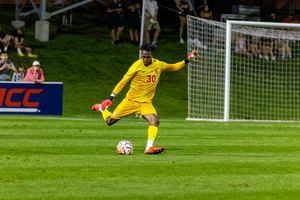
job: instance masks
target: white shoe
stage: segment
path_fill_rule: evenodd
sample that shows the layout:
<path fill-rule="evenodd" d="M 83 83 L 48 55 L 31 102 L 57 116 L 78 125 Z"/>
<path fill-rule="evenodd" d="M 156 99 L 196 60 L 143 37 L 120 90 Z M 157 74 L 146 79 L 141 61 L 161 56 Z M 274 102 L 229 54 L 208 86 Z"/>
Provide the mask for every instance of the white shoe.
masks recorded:
<path fill-rule="evenodd" d="M 275 56 L 272 56 L 271 58 L 273 61 L 276 60 Z"/>
<path fill-rule="evenodd" d="M 181 38 L 179 42 L 182 44 L 184 44 L 184 40 Z"/>
<path fill-rule="evenodd" d="M 265 59 L 268 60 L 269 60 L 268 56 L 264 56 Z"/>

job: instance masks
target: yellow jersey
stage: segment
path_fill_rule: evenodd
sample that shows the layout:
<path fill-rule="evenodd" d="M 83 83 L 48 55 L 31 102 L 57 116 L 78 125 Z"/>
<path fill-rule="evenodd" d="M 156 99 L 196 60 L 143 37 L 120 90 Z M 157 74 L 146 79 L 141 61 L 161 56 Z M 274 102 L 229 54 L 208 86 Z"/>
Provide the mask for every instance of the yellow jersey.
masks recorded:
<path fill-rule="evenodd" d="M 157 85 L 162 71 L 176 71 L 180 69 L 185 66 L 184 60 L 180 62 L 173 64 L 168 64 L 159 60 L 152 58 L 152 62 L 149 66 L 145 66 L 142 59 L 137 60 L 129 69 L 122 79 L 116 86 L 112 92 L 117 95 L 124 87 L 131 79 L 131 83 L 129 91 L 127 93 L 126 98 L 133 101 L 140 102 L 151 102 L 154 96 Z"/>

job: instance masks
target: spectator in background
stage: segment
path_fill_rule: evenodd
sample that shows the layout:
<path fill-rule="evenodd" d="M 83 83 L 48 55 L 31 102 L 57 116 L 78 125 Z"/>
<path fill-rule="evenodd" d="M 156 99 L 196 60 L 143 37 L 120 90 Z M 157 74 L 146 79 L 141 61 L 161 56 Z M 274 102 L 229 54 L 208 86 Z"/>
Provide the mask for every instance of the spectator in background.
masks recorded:
<path fill-rule="evenodd" d="M 204 19 L 206 19 L 213 20 L 213 16 L 212 11 L 209 10 L 209 6 L 207 5 L 205 5 L 203 9 L 203 10 L 200 11 L 200 17 Z"/>
<path fill-rule="evenodd" d="M 269 22 L 279 22 L 279 20 L 277 18 L 276 13 L 272 12 L 271 12 L 268 19 L 266 20 Z"/>
<path fill-rule="evenodd" d="M 27 72 L 25 79 L 24 77 L 24 82 L 32 82 L 39 83 L 44 82 L 44 78 L 42 69 L 40 67 L 40 63 L 38 61 L 34 61 L 32 65 L 33 66 L 29 68 Z"/>
<path fill-rule="evenodd" d="M 210 44 L 214 43 L 213 38 L 213 30 L 211 25 L 205 24 L 202 28 L 204 29 L 204 33 L 203 38 L 204 42 L 206 45 L 210 45 Z M 211 20 L 213 19 L 213 15 L 211 11 L 209 10 L 209 6 L 207 5 L 205 5 L 203 9 L 203 10 L 200 11 L 200 17 L 204 19 Z"/>
<path fill-rule="evenodd" d="M 290 41 L 287 39 L 278 39 L 277 42 L 278 47 L 279 51 L 279 54 L 283 61 L 284 60 L 290 60 L 292 59 L 291 50 L 289 44 Z"/>
<path fill-rule="evenodd" d="M 22 82 L 24 80 L 26 68 L 27 68 L 25 63 L 21 62 L 17 71 L 15 72 L 14 72 L 12 80 L 14 82 Z"/>
<path fill-rule="evenodd" d="M 239 54 L 245 55 L 249 58 L 252 59 L 252 54 L 247 51 L 246 46 L 246 39 L 243 33 L 238 33 L 238 35 L 235 39 L 235 52 Z"/>
<path fill-rule="evenodd" d="M 0 81 L 10 81 L 10 70 L 14 71 L 14 72 L 18 71 L 15 69 L 15 67 L 12 61 L 8 60 L 8 56 L 7 52 L 1 52 L 0 55 L 1 60 L 0 61 Z"/>
<path fill-rule="evenodd" d="M 263 37 L 261 39 L 261 50 L 263 54 L 264 58 L 268 60 L 270 55 L 272 60 L 276 60 L 276 59 L 277 54 L 279 58 L 279 54 L 280 50 L 278 44 L 279 39 Z M 277 18 L 276 13 L 272 12 L 271 12 L 268 19 L 266 20 L 269 22 L 280 22 Z M 270 28 L 273 29 L 275 28 Z"/>
<path fill-rule="evenodd" d="M 192 11 L 190 6 L 189 5 L 189 0 L 177 0 L 176 5 L 177 7 L 181 13 L 179 16 L 180 21 L 179 34 L 180 41 L 179 42 L 183 44 L 184 42 L 183 37 L 183 33 L 186 22 L 186 15 Z"/>
<path fill-rule="evenodd" d="M 122 36 L 123 27 L 122 23 L 123 11 L 122 7 L 121 0 L 112 0 L 108 5 L 107 10 L 108 15 L 109 13 L 109 28 L 111 29 L 111 33 L 110 36 L 111 36 L 113 41 L 112 44 L 118 45 L 122 44 L 120 42 L 121 34 Z"/>
<path fill-rule="evenodd" d="M 267 60 L 269 60 L 269 57 L 270 55 L 272 60 L 276 60 L 276 59 L 273 53 L 273 45 L 274 39 L 273 39 L 266 37 L 262 37 L 261 40 L 261 51 L 263 55 L 263 57 Z"/>
<path fill-rule="evenodd" d="M 161 30 L 159 24 L 159 23 L 157 20 L 158 10 L 158 6 L 156 1 L 154 0 L 145 0 L 145 28 L 146 42 L 149 43 L 150 43 L 150 31 L 153 29 L 155 29 L 155 34 L 154 32 L 153 40 L 152 44 L 156 46 L 157 46 L 157 40 Z"/>
<path fill-rule="evenodd" d="M 128 23 L 130 39 L 132 44 L 137 45 L 139 44 L 139 32 L 140 22 L 139 13 L 140 3 L 136 0 L 129 0 L 128 13 Z"/>
<path fill-rule="evenodd" d="M 20 27 L 12 32 L 12 36 L 14 37 L 13 44 L 13 48 L 16 49 L 17 49 L 18 55 L 23 57 L 25 55 L 22 52 L 23 49 L 25 49 L 28 57 L 37 58 L 38 56 L 31 53 L 32 51 L 33 50 L 29 47 L 26 47 L 22 45 L 24 41 L 25 34 L 25 29 L 24 27 Z"/>
<path fill-rule="evenodd" d="M 13 38 L 12 36 L 2 32 L 1 25 L 0 27 L 0 52 L 5 51 L 3 52 L 7 52 L 8 48 L 9 45 L 12 38 Z"/>
<path fill-rule="evenodd" d="M 283 20 L 284 23 L 299 23 L 299 21 L 295 18 L 293 13 L 289 13 L 288 17 Z"/>
<path fill-rule="evenodd" d="M 252 54 L 252 57 L 255 58 L 260 57 L 258 58 L 263 58 L 263 56 L 262 56 L 258 47 L 257 41 L 257 37 L 254 35 L 247 35 L 246 38 L 247 45 L 247 49 L 250 54 Z"/>
<path fill-rule="evenodd" d="M 291 60 L 292 58 L 290 46 L 289 44 L 290 42 L 293 43 L 294 41 L 286 39 L 279 39 L 278 41 L 279 51 L 283 60 L 287 60 L 285 59 Z M 299 23 L 299 21 L 295 18 L 293 13 L 289 13 L 288 17 L 283 20 L 284 23 Z M 294 31 L 294 29 L 292 28 L 287 29 L 290 31 Z"/>

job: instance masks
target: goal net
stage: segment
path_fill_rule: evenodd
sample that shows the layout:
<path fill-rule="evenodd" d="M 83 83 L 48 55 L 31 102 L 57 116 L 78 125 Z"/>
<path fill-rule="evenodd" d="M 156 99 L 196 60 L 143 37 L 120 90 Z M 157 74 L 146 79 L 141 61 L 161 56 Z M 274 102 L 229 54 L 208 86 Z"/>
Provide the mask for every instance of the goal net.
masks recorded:
<path fill-rule="evenodd" d="M 234 21 L 220 22 L 198 18 L 191 16 L 187 16 L 188 52 L 195 50 L 199 51 L 200 57 L 188 65 L 188 120 L 258 120 L 281 121 L 300 121 L 300 62 L 300 24 L 269 23 L 265 22 Z"/>

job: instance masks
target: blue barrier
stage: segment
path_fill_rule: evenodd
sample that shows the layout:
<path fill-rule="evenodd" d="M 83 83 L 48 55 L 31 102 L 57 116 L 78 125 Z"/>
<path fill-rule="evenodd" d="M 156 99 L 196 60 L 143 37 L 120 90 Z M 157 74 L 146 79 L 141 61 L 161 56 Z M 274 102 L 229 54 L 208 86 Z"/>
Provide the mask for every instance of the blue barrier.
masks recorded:
<path fill-rule="evenodd" d="M 38 84 L 30 82 L 10 82 L 6 81 L 4 82 L 0 82 L 0 114 L 18 114 L 41 115 L 62 115 L 63 105 L 63 82 L 45 82 Z"/>

